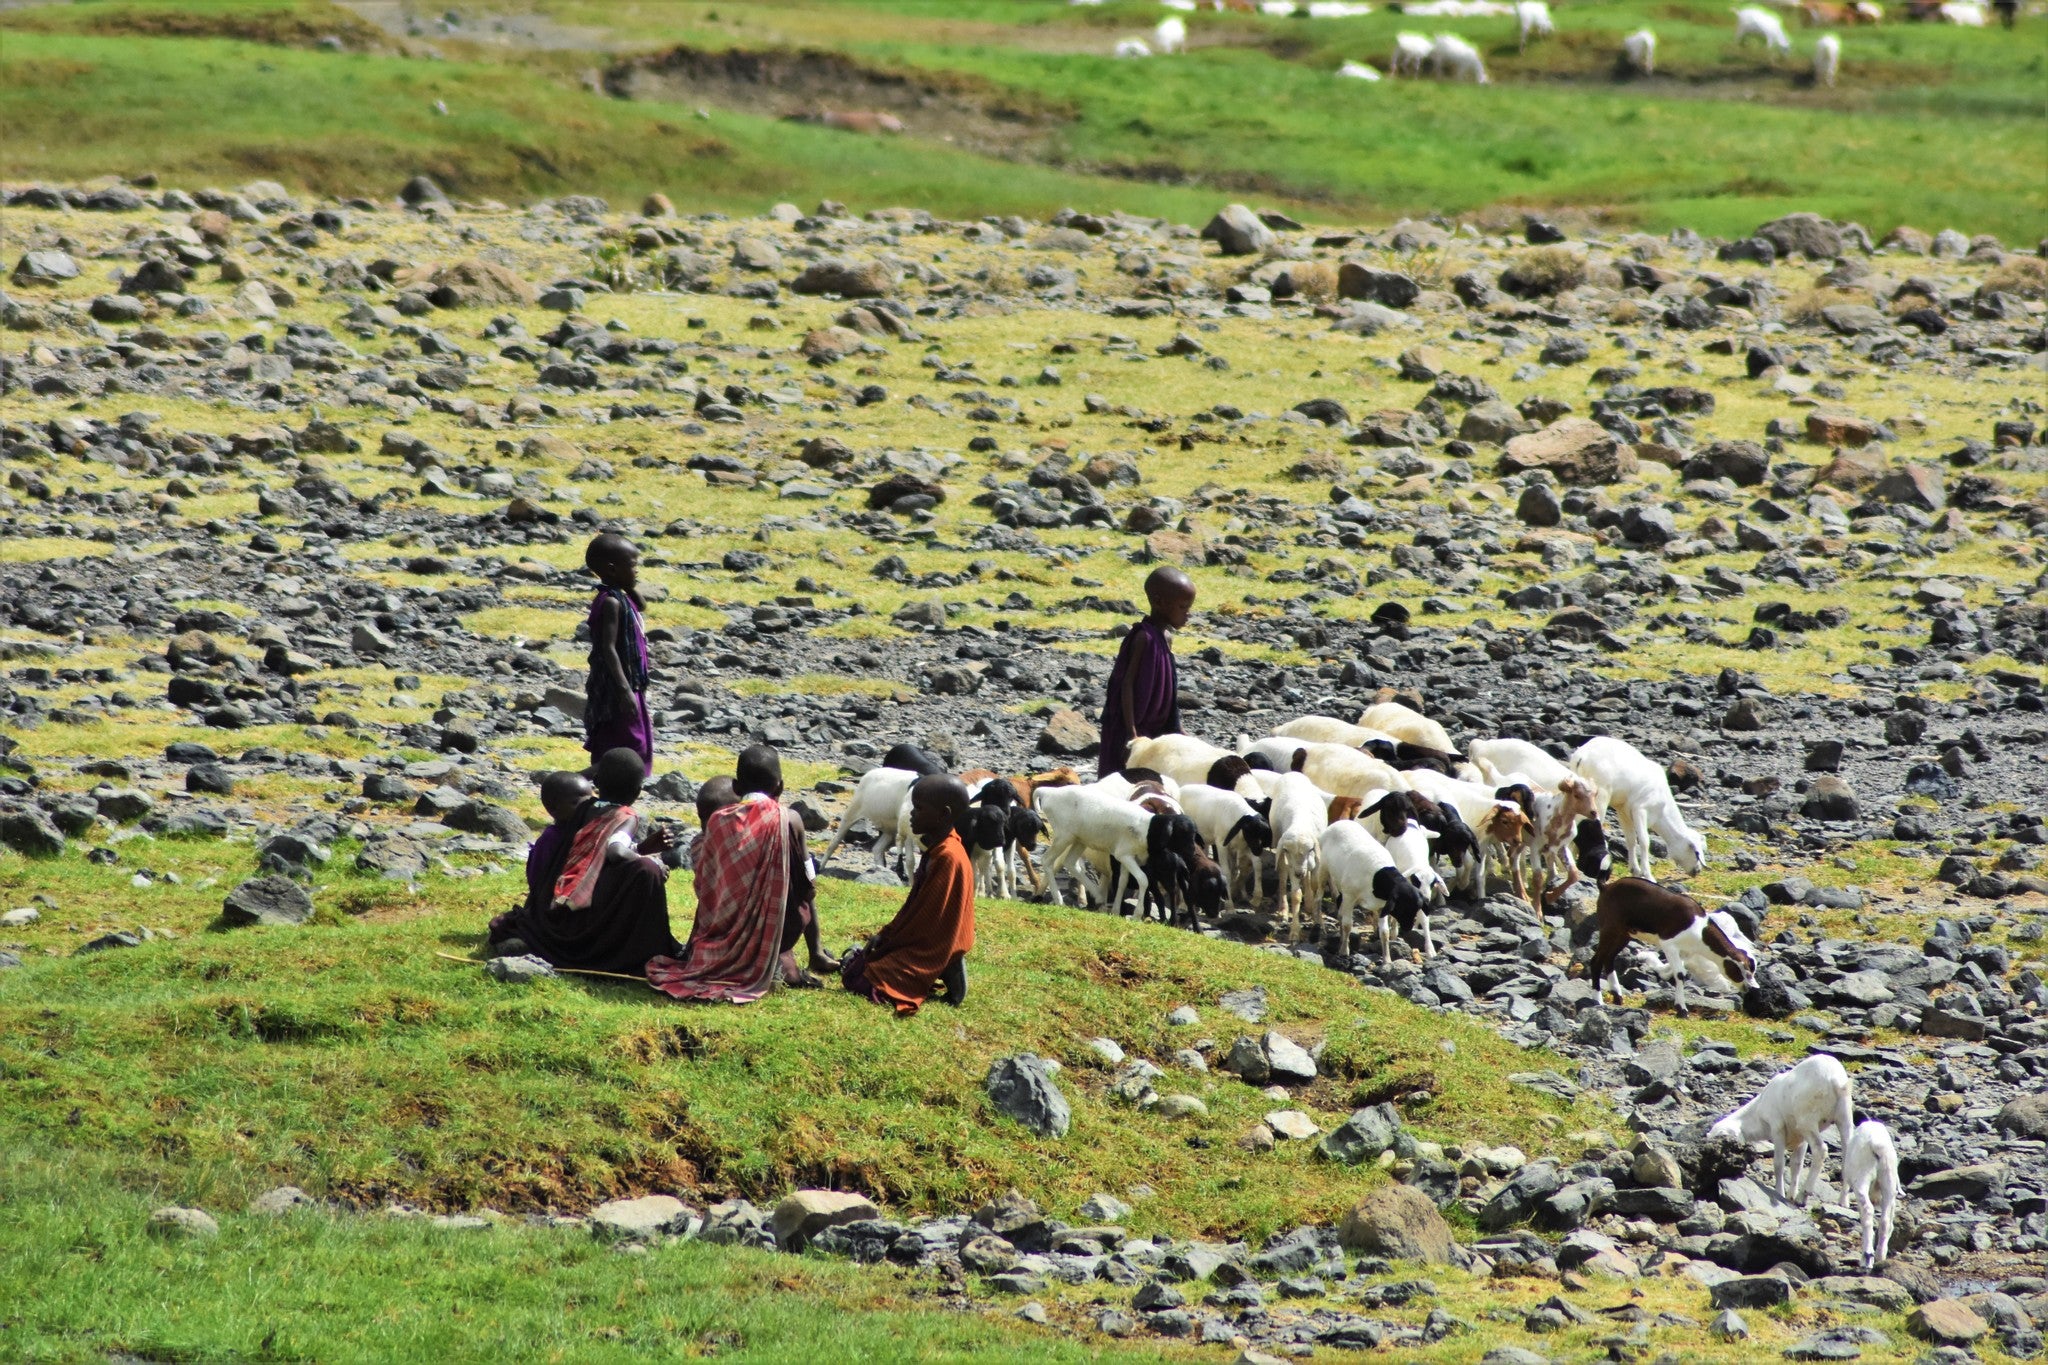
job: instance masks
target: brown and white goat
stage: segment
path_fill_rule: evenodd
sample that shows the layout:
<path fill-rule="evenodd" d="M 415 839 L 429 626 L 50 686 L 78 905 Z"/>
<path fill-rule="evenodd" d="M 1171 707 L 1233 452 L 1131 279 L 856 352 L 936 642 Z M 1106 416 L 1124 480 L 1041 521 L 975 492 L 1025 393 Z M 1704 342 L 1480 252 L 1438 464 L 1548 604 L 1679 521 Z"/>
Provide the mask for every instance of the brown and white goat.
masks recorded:
<path fill-rule="evenodd" d="M 1680 1015 L 1688 1013 L 1683 980 L 1690 973 L 1702 986 L 1721 985 L 1742 988 L 1756 982 L 1757 951 L 1727 912 L 1707 912 L 1695 899 L 1645 879 L 1625 877 L 1603 883 L 1596 907 L 1598 938 L 1588 971 L 1603 1002 L 1610 985 L 1618 1002 L 1622 993 L 1616 968 L 1620 955 L 1632 940 L 1655 948 L 1662 955 Z"/>

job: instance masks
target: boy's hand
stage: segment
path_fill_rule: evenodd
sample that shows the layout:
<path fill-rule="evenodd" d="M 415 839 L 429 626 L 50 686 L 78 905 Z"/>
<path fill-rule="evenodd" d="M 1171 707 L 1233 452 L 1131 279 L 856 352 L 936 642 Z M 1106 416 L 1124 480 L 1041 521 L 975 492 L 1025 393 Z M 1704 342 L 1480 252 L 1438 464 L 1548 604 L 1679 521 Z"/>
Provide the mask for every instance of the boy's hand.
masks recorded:
<path fill-rule="evenodd" d="M 666 825 L 656 825 L 642 838 L 637 850 L 643 855 L 657 856 L 670 850 L 676 846 L 673 833 Z"/>

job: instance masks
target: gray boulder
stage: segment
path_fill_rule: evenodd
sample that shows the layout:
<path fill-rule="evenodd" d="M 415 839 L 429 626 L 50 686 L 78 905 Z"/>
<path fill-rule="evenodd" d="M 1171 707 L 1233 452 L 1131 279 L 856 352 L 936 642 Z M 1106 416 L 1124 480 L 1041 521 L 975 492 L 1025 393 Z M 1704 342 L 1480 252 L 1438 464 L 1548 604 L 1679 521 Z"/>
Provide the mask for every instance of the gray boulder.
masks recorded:
<path fill-rule="evenodd" d="M 224 899 L 222 917 L 227 923 L 242 925 L 302 925 L 311 917 L 314 908 L 310 895 L 300 884 L 287 877 L 274 875 L 250 879 L 237 887 Z"/>
<path fill-rule="evenodd" d="M 1053 1073 L 1045 1059 L 1034 1054 L 1025 1053 L 999 1059 L 991 1066 L 985 1081 L 985 1089 L 997 1110 L 1041 1136 L 1064 1137 L 1072 1123 L 1070 1106 L 1053 1079 Z"/>
<path fill-rule="evenodd" d="M 1202 230 L 1202 239 L 1216 241 L 1225 256 L 1254 255 L 1261 253 L 1276 242 L 1275 234 L 1248 208 L 1240 204 L 1231 204 L 1218 212 Z"/>

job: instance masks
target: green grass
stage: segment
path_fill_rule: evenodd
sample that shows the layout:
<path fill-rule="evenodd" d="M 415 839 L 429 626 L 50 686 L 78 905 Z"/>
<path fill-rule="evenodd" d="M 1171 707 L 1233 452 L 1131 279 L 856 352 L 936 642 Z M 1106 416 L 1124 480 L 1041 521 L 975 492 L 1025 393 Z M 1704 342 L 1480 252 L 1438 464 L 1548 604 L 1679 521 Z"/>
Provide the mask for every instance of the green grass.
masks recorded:
<path fill-rule="evenodd" d="M 1508 1046 L 1475 1020 L 1434 1017 L 1307 962 L 1069 910 L 992 902 L 982 908 L 972 1007 L 898 1020 L 839 991 L 783 994 L 744 1010 L 684 1009 L 629 984 L 570 978 L 517 989 L 434 953 L 473 951 L 485 917 L 515 894 L 513 874 L 431 880 L 423 896 L 355 874 L 340 850 L 315 895 L 333 922 L 294 932 L 209 929 L 243 852 L 229 845 L 140 841 L 123 844 L 123 866 L 0 861 L 0 898 L 19 905 L 39 890 L 55 902 L 40 924 L 19 932 L 27 965 L 0 980 L 0 1141 L 30 1151 L 120 1154 L 195 1202 L 238 1199 L 279 1180 L 361 1200 L 412 1199 L 438 1207 L 580 1207 L 595 1199 L 649 1189 L 773 1198 L 796 1184 L 864 1188 L 901 1211 L 954 1211 L 1013 1186 L 1069 1212 L 1091 1193 L 1149 1182 L 1160 1192 L 1138 1217 L 1148 1230 L 1248 1233 L 1342 1213 L 1359 1181 L 1293 1147 L 1248 1164 L 1234 1144 L 1274 1104 L 1232 1077 L 1174 1072 L 1162 1085 L 1204 1097 L 1210 1117 L 1177 1123 L 1114 1104 L 1084 1041 L 1103 1034 L 1164 1065 L 1174 1048 L 1253 1030 L 1215 1008 L 1222 992 L 1261 982 L 1273 997 L 1273 1026 L 1327 1046 L 1324 1077 L 1295 1100 L 1331 1126 L 1360 1101 L 1423 1089 L 1437 1096 L 1413 1113 L 1425 1134 L 1542 1146 L 1552 1126 L 1597 1121 L 1504 1085 L 1503 1073 L 1555 1063 Z M 1064 1142 L 1036 1138 L 987 1111 L 980 1082 L 994 1057 L 1032 1049 L 1064 1059 L 1075 1128 Z M 898 896 L 826 880 L 821 904 L 829 941 L 837 946 L 882 925 Z M 112 922 L 144 924 L 179 936 L 126 951 L 71 957 L 72 948 Z M 181 871 L 185 885 L 128 890 L 134 867 Z M 1169 1029 L 1164 1015 L 1184 1002 L 1203 1012 L 1199 1028 Z M 671 883 L 674 921 L 686 929 L 691 899 L 683 877 Z M 89 907 L 118 906 L 119 921 L 96 920 Z"/>
<path fill-rule="evenodd" d="M 1133 65 L 1106 56 L 1117 37 L 1149 28 L 1158 12 L 1137 3 L 1082 10 L 1047 2 L 944 4 L 918 0 L 780 0 L 737 7 L 704 0 L 550 0 L 466 7 L 471 32 L 494 10 L 533 15 L 628 47 L 832 47 L 887 69 L 926 69 L 942 84 L 964 77 L 1056 116 L 1017 163 L 1000 164 L 929 141 L 861 138 L 744 113 L 602 99 L 577 84 L 593 56 L 437 38 L 451 60 L 428 63 L 382 52 L 327 53 L 304 46 L 323 25 L 378 48 L 323 0 L 140 0 L 121 6 L 42 7 L 12 12 L 0 69 L 0 125 L 14 174 L 73 178 L 150 170 L 175 181 L 276 176 L 320 191 L 385 194 L 420 169 L 465 194 L 518 198 L 576 190 L 628 200 L 661 188 L 686 207 L 756 210 L 779 198 L 918 204 L 953 216 L 1046 211 L 1067 203 L 1200 220 L 1223 194 L 1290 204 L 1324 219 L 1479 211 L 1498 204 L 1598 208 L 1625 222 L 1735 235 L 1793 208 L 1859 220 L 1878 234 L 1901 222 L 2032 239 L 2048 211 L 2040 148 L 2048 131 L 2048 24 L 2030 21 L 2011 34 L 1899 23 L 1847 31 L 1842 83 L 1816 91 L 1803 78 L 1812 35 L 1795 29 L 1795 55 L 1775 64 L 1734 45 L 1723 5 L 1617 2 L 1563 15 L 1561 37 L 1517 55 L 1508 19 L 1450 24 L 1483 48 L 1495 85 L 1340 81 L 1331 74 L 1344 59 L 1383 59 L 1402 15 L 1313 22 L 1242 16 L 1195 15 L 1189 55 Z M 1656 81 L 1618 82 L 1611 68 L 1621 34 L 1646 22 L 1661 38 Z"/>

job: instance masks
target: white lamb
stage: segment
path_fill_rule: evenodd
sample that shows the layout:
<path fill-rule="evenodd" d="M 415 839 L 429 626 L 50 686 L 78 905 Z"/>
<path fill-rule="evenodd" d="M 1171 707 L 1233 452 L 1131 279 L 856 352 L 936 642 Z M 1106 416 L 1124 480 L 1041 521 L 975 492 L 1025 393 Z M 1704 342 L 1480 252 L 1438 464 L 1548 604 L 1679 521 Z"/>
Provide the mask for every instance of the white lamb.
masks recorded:
<path fill-rule="evenodd" d="M 1441 725 L 1409 707 L 1396 702 L 1383 702 L 1367 707 L 1357 720 L 1359 726 L 1383 732 L 1414 747 L 1431 750 L 1448 755 L 1455 755 L 1459 752 Z M 1487 83 L 1482 67 L 1479 73 L 1479 83 Z"/>
<path fill-rule="evenodd" d="M 876 866 L 885 866 L 885 855 L 909 845 L 911 837 L 908 822 L 910 790 L 922 774 L 904 769 L 877 767 L 862 776 L 818 865 L 823 868 L 844 840 L 854 823 L 864 819 L 878 831 L 878 838 L 871 851 Z"/>
<path fill-rule="evenodd" d="M 1327 799 L 1311 780 L 1298 773 L 1285 773 L 1276 784 L 1270 821 L 1275 841 L 1280 916 L 1287 923 L 1286 936 L 1289 942 L 1298 941 L 1304 912 L 1319 912 L 1320 896 L 1318 872 L 1321 836 L 1328 826 Z"/>
<path fill-rule="evenodd" d="M 1833 34 L 1825 34 L 1817 40 L 1813 58 L 1813 71 L 1816 85 L 1830 87 L 1835 85 L 1840 62 L 1841 47 L 1839 38 Z"/>
<path fill-rule="evenodd" d="M 1786 1160 L 1788 1152 L 1795 1154 L 1794 1184 L 1799 1187 L 1797 1203 L 1804 1205 L 1810 1198 L 1826 1154 L 1820 1133 L 1833 1125 L 1844 1144 L 1852 1130 L 1852 1082 L 1839 1060 L 1828 1054 L 1814 1054 L 1771 1080 L 1754 1098 L 1714 1124 L 1708 1131 L 1708 1139 L 1733 1139 L 1748 1144 L 1768 1141 L 1772 1144 L 1775 1192 L 1781 1201 L 1787 1199 Z M 1805 1165 L 1811 1147 L 1813 1166 Z"/>
<path fill-rule="evenodd" d="M 1426 903 L 1442 903 L 1448 896 L 1448 888 L 1444 879 L 1431 863 L 1431 845 L 1437 839 L 1437 834 L 1412 821 L 1399 836 L 1381 839 L 1395 865 L 1416 889 Z"/>
<path fill-rule="evenodd" d="M 1339 78 L 1360 80 L 1370 83 L 1378 82 L 1382 79 L 1381 74 L 1377 69 L 1367 64 L 1355 61 L 1346 61 L 1338 69 L 1336 74 Z"/>
<path fill-rule="evenodd" d="M 1748 6 L 1736 10 L 1736 41 L 1738 46 L 1751 37 L 1761 38 L 1770 53 L 1790 53 L 1791 47 L 1782 22 L 1777 16 L 1756 7 Z"/>
<path fill-rule="evenodd" d="M 1313 715 L 1301 717 L 1275 728 L 1272 737 L 1294 739 L 1306 742 L 1338 744 L 1358 749 L 1370 742 L 1397 743 L 1396 737 L 1386 732 L 1324 716 Z"/>
<path fill-rule="evenodd" d="M 1148 852 L 1148 836 L 1153 814 L 1097 784 L 1044 790 L 1037 794 L 1037 809 L 1051 831 L 1043 870 L 1055 905 L 1064 905 L 1057 879 L 1060 870 L 1086 854 L 1097 854 L 1121 870 L 1103 903 L 1108 907 L 1120 903 L 1126 876 L 1135 883 L 1141 906 L 1148 883 L 1142 864 Z M 1082 887 L 1084 900 L 1094 899 L 1089 878 L 1077 868 L 1075 874 Z"/>
<path fill-rule="evenodd" d="M 1514 7 L 1518 25 L 1519 47 L 1525 51 L 1532 37 L 1549 37 L 1555 35 L 1554 23 L 1547 3 L 1543 0 L 1515 0 Z"/>
<path fill-rule="evenodd" d="M 1201 783 L 1181 788 L 1181 805 L 1205 843 L 1213 852 L 1230 894 L 1234 896 L 1248 868 L 1252 906 L 1262 897 L 1261 855 L 1272 846 L 1271 823 L 1253 809 L 1244 796 Z"/>
<path fill-rule="evenodd" d="M 1846 1196 L 1854 1196 L 1861 1211 L 1861 1265 L 1867 1273 L 1888 1259 L 1899 1190 L 1898 1156 L 1892 1135 L 1885 1125 L 1872 1119 L 1858 1123 L 1843 1151 L 1843 1181 Z M 1874 1183 L 1878 1195 L 1874 1207 L 1871 1192 Z"/>
<path fill-rule="evenodd" d="M 1478 50 L 1457 35 L 1438 34 L 1433 41 L 1432 62 L 1438 75 L 1450 80 L 1470 79 L 1477 84 L 1483 85 L 1491 83 Z"/>
<path fill-rule="evenodd" d="M 1433 55 L 1433 45 L 1429 37 L 1411 32 L 1401 32 L 1396 35 L 1390 66 L 1390 74 L 1396 76 L 1407 75 L 1420 77 Z"/>
<path fill-rule="evenodd" d="M 1487 780 L 1499 787 L 1517 775 L 1542 788 L 1554 790 L 1574 775 L 1568 767 L 1533 743 L 1512 737 L 1472 741 L 1467 747 L 1467 755 Z"/>
<path fill-rule="evenodd" d="M 1685 822 L 1673 797 L 1664 771 L 1632 746 L 1617 738 L 1602 736 L 1587 741 L 1567 760 L 1567 766 L 1594 788 L 1594 818 L 1600 818 L 1610 804 L 1614 807 L 1628 847 L 1628 865 L 1632 875 L 1651 879 L 1650 833 L 1654 831 L 1664 842 L 1672 860 L 1684 875 L 1696 874 L 1706 863 L 1705 840 Z"/>
<path fill-rule="evenodd" d="M 1310 743 L 1303 746 L 1305 754 L 1300 771 L 1318 787 L 1334 796 L 1361 798 L 1374 789 L 1395 789 L 1404 785 L 1400 774 L 1388 764 L 1348 746 Z"/>
<path fill-rule="evenodd" d="M 1654 31 L 1644 28 L 1628 35 L 1623 41 L 1623 59 L 1628 68 L 1644 75 L 1653 75 L 1655 71 L 1655 60 L 1657 41 Z"/>
<path fill-rule="evenodd" d="M 1435 955 L 1427 915 L 1421 911 L 1417 892 L 1395 864 L 1389 850 L 1355 820 L 1342 820 L 1329 825 L 1319 838 L 1321 875 L 1337 898 L 1340 951 L 1343 959 L 1349 961 L 1355 914 L 1361 906 L 1375 912 L 1382 949 L 1383 964 L 1392 965 L 1391 947 L 1397 923 L 1403 928 L 1410 919 L 1422 927 L 1427 955 Z"/>
<path fill-rule="evenodd" d="M 1185 52 L 1187 37 L 1186 22 L 1177 16 L 1169 16 L 1158 24 L 1154 31 L 1154 42 L 1158 51 L 1164 55 Z"/>

